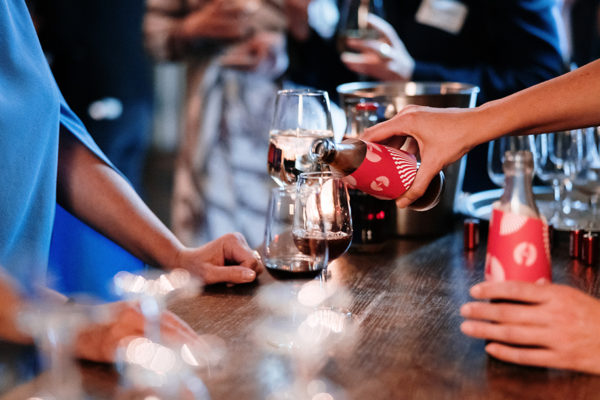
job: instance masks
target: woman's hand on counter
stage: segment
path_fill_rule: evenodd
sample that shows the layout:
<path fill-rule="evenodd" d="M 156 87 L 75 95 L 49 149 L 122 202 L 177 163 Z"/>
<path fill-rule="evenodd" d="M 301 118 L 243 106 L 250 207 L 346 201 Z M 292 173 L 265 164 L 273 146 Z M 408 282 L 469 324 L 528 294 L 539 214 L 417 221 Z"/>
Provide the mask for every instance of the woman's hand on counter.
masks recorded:
<path fill-rule="evenodd" d="M 237 283 L 253 282 L 257 275 L 264 271 L 264 267 L 257 253 L 250 248 L 243 235 L 236 233 L 231 233 L 222 236 L 198 248 L 185 248 L 179 251 L 173 267 L 186 269 L 202 279 L 204 284 L 211 284 L 220 282 Z"/>
<path fill-rule="evenodd" d="M 461 307 L 461 315 L 467 319 L 460 327 L 466 335 L 492 341 L 486 347 L 486 352 L 498 359 L 519 364 L 535 366 L 568 369 L 591 373 L 600 374 L 600 300 L 569 286 L 554 284 L 540 284 L 512 281 L 503 282 L 483 282 L 472 287 L 471 294 L 474 298 L 481 301 L 467 303 Z M 513 302 L 486 302 L 489 300 L 507 300 Z"/>

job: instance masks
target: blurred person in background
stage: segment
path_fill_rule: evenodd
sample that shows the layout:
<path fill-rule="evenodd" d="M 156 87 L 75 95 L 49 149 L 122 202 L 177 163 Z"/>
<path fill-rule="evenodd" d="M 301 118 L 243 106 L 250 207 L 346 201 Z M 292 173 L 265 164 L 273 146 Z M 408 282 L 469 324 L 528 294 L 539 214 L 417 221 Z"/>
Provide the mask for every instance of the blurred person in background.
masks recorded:
<path fill-rule="evenodd" d="M 229 234 L 196 248 L 185 247 L 148 208 L 121 173 L 116 169 L 99 148 L 79 119 L 68 106 L 57 85 L 45 57 L 24 0 L 0 0 L 0 157 L 11 167 L 0 169 L 0 181 L 6 189 L 0 196 L 0 265 L 25 291 L 32 290 L 32 285 L 45 285 L 51 239 L 57 204 L 140 259 L 144 263 L 169 270 L 183 268 L 198 276 L 207 284 L 222 282 L 240 283 L 253 281 L 264 268 L 240 234 Z M 0 308 L 3 318 L 14 322 L 14 313 L 21 302 L 7 290 L 0 290 L 1 296 L 8 296 L 8 305 Z M 68 273 L 77 275 L 79 264 L 71 264 Z M 125 316 L 125 325 L 134 322 Z M 101 334 L 97 339 L 104 340 L 109 338 Z M 3 329 L 13 327 L 0 323 Z"/>
<path fill-rule="evenodd" d="M 336 7 L 341 11 L 345 1 L 325 0 L 314 0 L 308 7 L 308 34 L 299 40 L 291 35 L 288 39 L 290 59 L 289 78 L 295 81 L 325 88 L 335 98 L 335 87 L 341 83 L 359 80 L 360 75 L 370 79 L 388 81 L 456 81 L 479 86 L 478 104 L 502 97 L 558 75 L 566 71 L 560 40 L 557 4 L 554 0 L 438 0 L 379 1 L 384 18 L 369 13 L 368 24 L 378 32 L 379 38 L 366 40 L 353 39 L 345 41 L 349 49 L 341 54 L 336 50 L 337 29 L 325 29 L 319 25 L 310 23 L 311 9 L 329 9 L 332 16 Z M 480 147 L 469 153 L 463 190 L 469 192 L 487 189 L 495 187 L 488 177 L 484 167 L 487 147 Z"/>
<path fill-rule="evenodd" d="M 175 169 L 171 224 L 176 235 L 186 244 L 197 244 L 231 230 L 240 231 L 249 239 L 251 247 L 258 245 L 262 237 L 269 188 L 273 185 L 266 168 L 269 125 L 271 121 L 275 93 L 279 86 L 278 79 L 288 66 L 284 46 L 285 14 L 282 3 L 275 0 L 255 1 L 205 0 L 201 1 L 147 0 L 147 9 L 144 21 L 146 47 L 155 60 L 184 62 L 187 72 L 183 124 Z"/>

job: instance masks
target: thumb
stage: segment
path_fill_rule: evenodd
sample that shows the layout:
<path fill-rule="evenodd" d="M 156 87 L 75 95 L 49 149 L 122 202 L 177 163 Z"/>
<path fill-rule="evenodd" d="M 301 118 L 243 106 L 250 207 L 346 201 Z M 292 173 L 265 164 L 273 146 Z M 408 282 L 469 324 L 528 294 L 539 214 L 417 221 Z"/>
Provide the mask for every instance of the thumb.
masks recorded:
<path fill-rule="evenodd" d="M 434 177 L 438 174 L 441 169 L 427 162 L 422 162 L 417 172 L 415 179 L 409 189 L 401 197 L 396 200 L 397 206 L 400 208 L 404 208 L 408 206 L 423 195 Z"/>
<path fill-rule="evenodd" d="M 215 266 L 211 265 L 203 272 L 203 279 L 207 285 L 220 282 L 237 283 L 246 283 L 254 281 L 256 274 L 252 269 L 239 266 Z"/>

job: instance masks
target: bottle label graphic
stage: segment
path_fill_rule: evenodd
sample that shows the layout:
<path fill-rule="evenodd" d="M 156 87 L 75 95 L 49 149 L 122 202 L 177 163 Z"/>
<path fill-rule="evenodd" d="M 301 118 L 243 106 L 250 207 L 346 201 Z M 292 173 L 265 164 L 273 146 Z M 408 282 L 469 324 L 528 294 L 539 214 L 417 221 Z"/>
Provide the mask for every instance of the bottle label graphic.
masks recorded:
<path fill-rule="evenodd" d="M 485 279 L 489 281 L 496 281 L 513 280 L 542 283 L 551 281 L 551 262 L 548 229 L 547 225 L 542 219 L 534 218 L 497 209 L 493 209 L 490 221 L 488 243 L 485 268 Z"/>
<path fill-rule="evenodd" d="M 365 159 L 359 167 L 351 174 L 344 178 L 345 182 L 350 186 L 380 199 L 390 200 L 395 199 L 404 193 L 414 181 L 417 169 L 417 162 L 415 157 L 405 151 L 378 145 L 373 143 L 365 142 L 367 145 L 367 151 Z"/>

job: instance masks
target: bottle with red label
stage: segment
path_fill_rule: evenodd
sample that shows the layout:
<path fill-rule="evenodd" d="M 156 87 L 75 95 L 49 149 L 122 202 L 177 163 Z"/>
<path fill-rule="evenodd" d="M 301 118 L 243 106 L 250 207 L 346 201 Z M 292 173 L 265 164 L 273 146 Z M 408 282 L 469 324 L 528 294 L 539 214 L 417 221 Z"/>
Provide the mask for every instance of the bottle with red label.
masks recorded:
<path fill-rule="evenodd" d="M 537 208 L 532 191 L 532 183 L 534 170 L 532 153 L 528 151 L 507 151 L 503 167 L 505 178 L 504 192 L 499 200 L 493 204 L 492 213 L 490 219 L 485 271 L 485 280 L 492 281 L 516 280 L 531 282 L 551 282 L 551 261 L 549 235 L 547 223 Z"/>
<path fill-rule="evenodd" d="M 315 161 L 329 165 L 333 171 L 340 173 L 349 186 L 381 199 L 396 199 L 409 189 L 415 178 L 418 166 L 416 158 L 410 153 L 390 147 L 353 138 L 348 138 L 337 144 L 329 139 L 318 139 L 313 142 L 311 155 Z M 438 204 L 444 187 L 444 175 L 442 171 L 432 180 L 424 195 L 411 204 L 410 208 L 419 211 L 426 211 Z"/>

